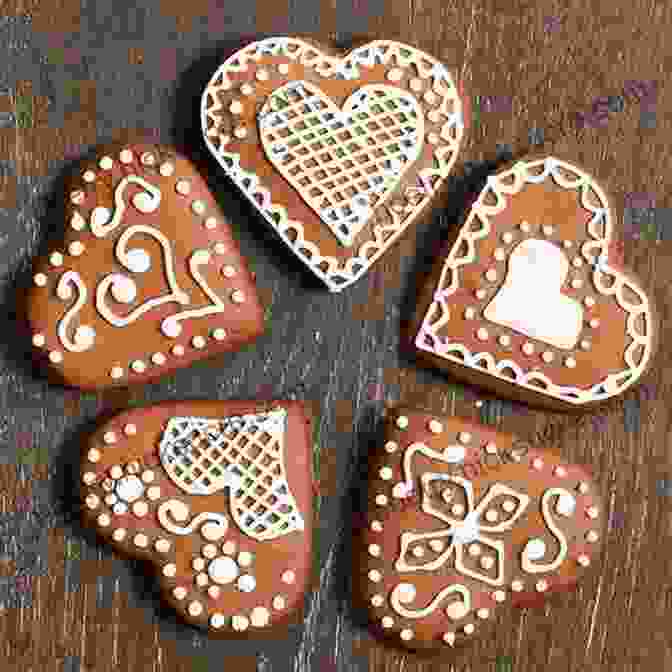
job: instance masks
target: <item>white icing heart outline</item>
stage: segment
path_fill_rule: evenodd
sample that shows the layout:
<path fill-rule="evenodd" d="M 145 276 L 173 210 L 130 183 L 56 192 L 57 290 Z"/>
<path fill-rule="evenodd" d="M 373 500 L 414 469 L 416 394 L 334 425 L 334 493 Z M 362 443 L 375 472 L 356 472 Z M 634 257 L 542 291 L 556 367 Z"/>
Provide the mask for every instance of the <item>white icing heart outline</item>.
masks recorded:
<path fill-rule="evenodd" d="M 354 91 L 340 108 L 318 87 L 306 81 L 292 81 L 273 91 L 258 114 L 258 124 L 262 147 L 269 161 L 329 228 L 343 246 L 351 247 L 356 237 L 375 212 L 395 190 L 402 177 L 422 152 L 424 133 L 424 116 L 416 97 L 397 87 L 382 85 L 365 85 Z M 381 173 L 372 174 L 368 171 L 365 178 L 369 188 L 364 190 L 358 189 L 349 199 L 339 203 L 339 209 L 349 208 L 356 223 L 338 218 L 335 207 L 323 209 L 317 197 L 311 197 L 308 188 L 300 183 L 307 172 L 315 173 L 324 171 L 328 182 L 351 172 L 361 172 L 366 166 L 358 164 L 348 170 L 342 164 L 351 158 L 352 154 L 317 164 L 316 168 L 295 174 L 284 160 L 287 154 L 287 144 L 306 135 L 319 133 L 318 142 L 324 144 L 332 140 L 333 144 L 309 155 L 311 159 L 325 151 L 333 156 L 346 144 L 357 145 L 356 155 L 374 156 L 375 151 L 382 149 L 379 144 L 369 145 L 365 137 L 360 139 L 354 132 L 365 125 L 352 118 L 361 111 L 369 114 L 366 123 L 375 123 L 373 108 L 377 103 L 380 107 L 389 100 L 397 101 L 407 114 L 415 117 L 415 127 L 407 138 L 395 138 L 400 150 L 393 155 L 385 154 L 386 163 L 406 159 L 401 168 L 392 166 L 388 170 L 386 177 L 395 175 L 396 179 L 386 185 Z M 274 102 L 296 92 L 300 95 L 308 94 L 301 104 L 319 115 L 321 124 L 308 126 L 305 131 L 296 131 L 296 117 L 292 118 L 289 133 L 277 141 L 276 125 L 288 121 L 282 117 L 284 110 L 274 110 Z M 364 198 L 368 203 L 367 193 L 379 198 L 371 207 L 366 207 L 366 215 L 358 216 L 356 201 Z M 336 133 L 348 133 L 353 137 L 345 143 L 335 141 Z M 413 141 L 412 149 L 405 151 L 401 148 L 401 139 Z M 347 186 L 355 187 L 355 180 L 338 185 L 337 192 L 345 191 Z M 368 181 L 377 179 L 382 182 L 382 189 L 377 189 Z M 336 166 L 341 172 L 335 175 L 329 173 L 329 168 Z M 309 115 L 305 114 L 298 119 L 302 124 Z M 382 159 L 372 161 L 378 169 Z M 288 107 L 293 110 L 297 109 L 295 104 Z M 384 131 L 390 135 L 388 126 Z M 361 175 L 356 182 L 363 181 Z"/>
<path fill-rule="evenodd" d="M 299 259 L 334 292 L 340 291 L 360 278 L 405 231 L 430 201 L 450 173 L 455 162 L 464 130 L 461 101 L 450 73 L 437 59 L 411 46 L 388 40 L 375 40 L 342 56 L 328 56 L 299 38 L 276 37 L 255 42 L 232 55 L 217 69 L 203 93 L 201 101 L 201 127 L 206 145 L 225 172 L 248 198 L 253 205 Z M 420 78 L 434 78 L 433 90 L 443 98 L 441 107 L 447 118 L 439 137 L 447 143 L 434 151 L 435 167 L 420 172 L 418 178 L 431 187 L 422 198 L 402 214 L 387 209 L 391 222 L 374 225 L 371 239 L 365 242 L 343 264 L 338 258 L 322 255 L 319 248 L 304 236 L 303 223 L 289 218 L 284 205 L 274 202 L 272 192 L 263 185 L 257 175 L 240 168 L 239 155 L 225 150 L 225 135 L 209 128 L 210 123 L 217 124 L 219 111 L 223 107 L 217 93 L 234 85 L 227 73 L 235 73 L 237 83 L 239 73 L 246 71 L 248 62 L 258 61 L 264 55 L 282 55 L 303 66 L 314 66 L 317 73 L 324 77 L 337 76 L 348 79 L 359 78 L 359 66 L 369 67 L 392 64 L 405 68 L 413 64 Z M 213 138 L 222 144 L 216 147 Z M 446 111 L 451 104 L 453 112 Z"/>

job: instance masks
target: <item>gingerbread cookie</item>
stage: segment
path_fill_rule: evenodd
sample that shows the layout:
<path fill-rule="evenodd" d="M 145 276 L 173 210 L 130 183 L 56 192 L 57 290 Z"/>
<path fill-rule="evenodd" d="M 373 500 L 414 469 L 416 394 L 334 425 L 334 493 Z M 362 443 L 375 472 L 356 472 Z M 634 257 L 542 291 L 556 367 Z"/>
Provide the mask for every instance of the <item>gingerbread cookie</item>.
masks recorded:
<path fill-rule="evenodd" d="M 81 474 L 84 517 L 116 551 L 150 561 L 158 575 L 165 599 L 187 622 L 216 632 L 249 634 L 286 625 L 301 607 L 311 574 L 312 497 L 311 422 L 300 402 L 196 402 L 166 403 L 121 414 L 97 430 L 86 445 Z"/>
<path fill-rule="evenodd" d="M 193 164 L 167 147 L 143 145 L 124 145 L 102 149 L 95 161 L 87 161 L 66 187 L 66 230 L 62 244 L 36 262 L 27 310 L 35 353 L 63 382 L 86 389 L 148 381 L 207 356 L 240 348 L 263 332 L 264 318 L 253 279 L 241 255 L 229 225 Z"/>
<path fill-rule="evenodd" d="M 612 264 L 608 256 L 613 234 L 613 215 L 606 195 L 594 179 L 575 166 L 551 157 L 515 163 L 512 167 L 490 179 L 474 205 L 447 258 L 429 283 L 420 302 L 419 327 L 415 341 L 420 357 L 449 372 L 500 394 L 561 410 L 582 408 L 620 394 L 639 381 L 651 363 L 657 329 L 650 300 L 634 277 Z"/>
<path fill-rule="evenodd" d="M 604 519 L 602 501 L 586 469 L 567 463 L 550 451 L 532 447 L 510 435 L 467 420 L 399 410 L 388 416 L 384 445 L 372 458 L 367 525 L 361 536 L 362 546 L 355 572 L 360 594 L 365 598 L 374 631 L 405 647 L 447 649 L 467 642 L 497 618 L 497 606 L 508 602 L 525 607 L 543 603 L 548 596 L 571 589 L 594 561 L 602 540 Z"/>
<path fill-rule="evenodd" d="M 207 146 L 222 167 L 294 253 L 333 291 L 339 291 L 356 281 L 390 247 L 417 218 L 449 174 L 455 160 L 463 132 L 462 109 L 454 81 L 447 68 L 432 57 L 412 47 L 391 40 L 373 41 L 344 55 L 295 37 L 277 37 L 256 42 L 235 53 L 217 70 L 203 94 L 201 110 L 202 128 Z"/>

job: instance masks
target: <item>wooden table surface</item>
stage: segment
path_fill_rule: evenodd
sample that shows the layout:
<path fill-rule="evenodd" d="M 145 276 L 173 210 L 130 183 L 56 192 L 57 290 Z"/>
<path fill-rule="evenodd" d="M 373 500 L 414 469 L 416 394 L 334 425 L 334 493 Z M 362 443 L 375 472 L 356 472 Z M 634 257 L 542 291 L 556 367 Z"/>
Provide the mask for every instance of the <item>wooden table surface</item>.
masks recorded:
<path fill-rule="evenodd" d="M 669 349 L 665 341 L 672 274 L 670 204 L 670 89 L 664 85 L 672 65 L 672 5 L 652 0 L 606 1 L 440 0 L 285 0 L 207 1 L 0 0 L 0 298 L 4 318 L 0 346 L 0 669 L 4 671 L 283 672 L 496 670 L 500 672 L 672 670 L 672 470 Z M 347 45 L 364 34 L 409 42 L 437 56 L 459 74 L 469 106 L 467 136 L 449 190 L 436 209 L 385 256 L 368 276 L 340 295 L 329 295 L 268 231 L 206 156 L 198 131 L 198 94 L 227 52 L 254 36 L 299 33 Z M 460 413 L 560 448 L 568 459 L 589 464 L 607 493 L 610 530 L 604 554 L 576 593 L 556 598 L 543 609 L 500 610 L 498 638 L 478 640 L 462 651 L 429 660 L 387 649 L 370 637 L 349 600 L 351 529 L 359 520 L 352 494 L 361 488 L 368 449 L 378 440 L 382 408 L 388 400 L 416 403 L 438 412 Z M 305 620 L 280 641 L 260 643 L 214 641 L 179 623 L 157 599 L 156 583 L 139 566 L 115 555 L 80 527 L 74 491 L 80 438 L 101 415 L 136 403 L 193 398 L 298 398 L 312 401 L 319 427 L 321 512 L 318 540 L 319 584 L 307 600 Z M 400 324 L 413 311 L 416 275 L 424 270 L 490 169 L 531 149 L 558 152 L 584 166 L 611 192 L 618 221 L 623 225 L 619 255 L 640 274 L 662 313 L 662 348 L 644 385 L 594 415 L 567 417 L 504 402 L 419 367 L 400 347 Z M 248 350 L 182 371 L 155 384 L 94 395 L 49 386 L 31 370 L 26 345 L 14 332 L 16 290 L 29 278 L 31 259 L 63 225 L 61 178 L 100 141 L 144 135 L 175 144 L 200 161 L 253 266 L 271 314 L 270 331 Z M 657 96 L 640 96 L 652 80 L 658 83 Z"/>

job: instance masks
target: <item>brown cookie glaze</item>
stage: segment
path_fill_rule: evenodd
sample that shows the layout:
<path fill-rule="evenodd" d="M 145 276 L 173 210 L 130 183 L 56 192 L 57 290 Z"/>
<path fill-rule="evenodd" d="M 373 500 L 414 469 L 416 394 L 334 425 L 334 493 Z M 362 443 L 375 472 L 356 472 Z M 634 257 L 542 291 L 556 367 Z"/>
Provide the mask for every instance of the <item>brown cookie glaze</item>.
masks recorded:
<path fill-rule="evenodd" d="M 594 179 L 577 167 L 551 156 L 520 161 L 488 180 L 446 258 L 438 264 L 419 301 L 415 345 L 420 358 L 467 381 L 493 390 L 496 394 L 559 410 L 583 410 L 618 395 L 639 381 L 651 365 L 657 339 L 657 319 L 650 299 L 634 276 L 611 263 L 609 255 L 614 236 L 614 219 L 607 196 Z"/>
<path fill-rule="evenodd" d="M 550 450 L 535 448 L 509 434 L 457 417 L 441 417 L 422 412 L 400 409 L 388 413 L 383 446 L 371 457 L 367 520 L 360 536 L 361 547 L 355 572 L 356 592 L 366 603 L 373 631 L 395 644 L 413 649 L 447 650 L 470 641 L 496 619 L 498 604 L 511 603 L 522 607 L 542 604 L 549 596 L 572 589 L 596 558 L 604 532 L 604 514 L 601 496 L 586 468 L 567 463 Z"/>
<path fill-rule="evenodd" d="M 313 513 L 311 420 L 301 402 L 184 401 L 166 403 L 123 413 L 101 426 L 88 441 L 83 454 L 81 477 L 84 520 L 120 553 L 149 561 L 159 577 L 163 597 L 183 619 L 214 634 L 252 636 L 283 628 L 297 619 L 311 578 Z"/>
<path fill-rule="evenodd" d="M 63 243 L 36 261 L 27 300 L 27 315 L 36 356 L 60 382 L 88 390 L 148 381 L 208 356 L 238 349 L 258 337 L 264 329 L 264 317 L 254 281 L 226 219 L 191 161 L 164 146 L 132 144 L 100 148 L 95 160 L 84 162 L 66 186 L 66 225 Z"/>
<path fill-rule="evenodd" d="M 229 57 L 213 76 L 202 97 L 201 125 L 207 146 L 220 165 L 295 254 L 333 291 L 340 291 L 357 280 L 417 219 L 452 170 L 464 129 L 461 104 L 454 79 L 442 63 L 413 47 L 390 40 L 376 40 L 344 54 L 310 41 L 292 37 L 274 37 L 250 44 Z"/>

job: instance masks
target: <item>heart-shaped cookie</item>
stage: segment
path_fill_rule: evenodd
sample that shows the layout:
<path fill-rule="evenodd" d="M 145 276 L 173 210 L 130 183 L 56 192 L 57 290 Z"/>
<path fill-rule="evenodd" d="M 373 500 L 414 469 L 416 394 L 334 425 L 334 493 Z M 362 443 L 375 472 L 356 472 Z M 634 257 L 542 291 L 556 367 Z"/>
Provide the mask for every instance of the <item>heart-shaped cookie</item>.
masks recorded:
<path fill-rule="evenodd" d="M 584 468 L 567 463 L 548 450 L 534 448 L 510 435 L 457 417 L 436 417 L 426 413 L 398 410 L 388 417 L 384 446 L 371 458 L 367 516 L 356 573 L 359 595 L 365 597 L 373 629 L 378 633 L 408 648 L 445 648 L 465 643 L 497 617 L 497 605 L 508 602 L 525 606 L 540 604 L 550 595 L 571 589 L 592 563 L 601 544 L 604 518 L 601 499 L 591 478 Z"/>
<path fill-rule="evenodd" d="M 499 394 L 561 410 L 584 408 L 617 395 L 638 382 L 651 363 L 657 328 L 650 300 L 634 277 L 612 264 L 609 258 L 613 217 L 607 197 L 595 180 L 577 167 L 552 157 L 519 162 L 488 180 L 449 253 L 427 285 L 419 310 L 420 326 L 415 341 L 419 354 L 439 367 Z"/>
<path fill-rule="evenodd" d="M 202 127 L 207 146 L 222 167 L 297 256 L 335 292 L 356 281 L 417 218 L 448 175 L 455 160 L 463 132 L 461 104 L 451 74 L 436 59 L 412 47 L 392 41 L 375 41 L 341 55 L 297 38 L 281 37 L 258 41 L 235 53 L 217 70 L 204 92 L 201 109 Z"/>
<path fill-rule="evenodd" d="M 86 389 L 150 380 L 206 356 L 235 349 L 257 337 L 263 330 L 263 310 L 258 300 L 255 285 L 226 221 L 205 183 L 188 160 L 165 147 L 136 145 L 102 149 L 95 162 L 87 162 L 66 189 L 67 225 L 63 244 L 36 262 L 27 310 L 35 351 L 63 381 Z"/>
<path fill-rule="evenodd" d="M 85 521 L 119 552 L 149 561 L 158 573 L 164 598 L 186 621 L 218 633 L 248 633 L 286 625 L 301 607 L 310 578 L 312 519 L 312 449 L 309 417 L 299 402 L 173 402 L 127 412 L 104 424 L 88 441 L 82 464 L 82 494 Z"/>

